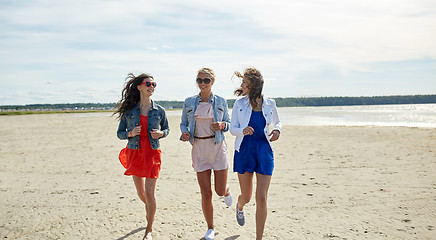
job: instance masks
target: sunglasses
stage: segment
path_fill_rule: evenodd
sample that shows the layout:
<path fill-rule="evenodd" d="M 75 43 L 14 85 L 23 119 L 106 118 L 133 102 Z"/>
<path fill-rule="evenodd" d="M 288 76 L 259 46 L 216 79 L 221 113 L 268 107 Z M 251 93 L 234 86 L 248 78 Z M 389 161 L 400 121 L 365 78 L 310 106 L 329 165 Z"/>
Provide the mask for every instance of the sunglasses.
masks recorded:
<path fill-rule="evenodd" d="M 140 83 L 140 85 L 144 85 L 144 84 L 148 87 L 153 86 L 154 88 L 158 85 L 157 84 L 156 82 L 146 81 L 147 82 Z"/>
<path fill-rule="evenodd" d="M 211 80 L 210 78 L 206 78 L 202 79 L 203 78 L 197 78 L 196 81 L 199 85 L 200 84 L 203 82 L 206 84 L 208 84 L 212 81 Z"/>

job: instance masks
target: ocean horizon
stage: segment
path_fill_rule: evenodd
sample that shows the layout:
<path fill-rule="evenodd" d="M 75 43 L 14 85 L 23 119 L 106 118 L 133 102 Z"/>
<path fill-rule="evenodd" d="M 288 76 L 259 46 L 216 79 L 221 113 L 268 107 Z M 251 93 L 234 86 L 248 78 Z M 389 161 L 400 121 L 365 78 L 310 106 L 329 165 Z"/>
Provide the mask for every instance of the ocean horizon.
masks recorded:
<path fill-rule="evenodd" d="M 306 126 L 396 126 L 409 127 L 436 128 L 436 104 L 401 104 L 397 105 L 370 105 L 311 107 L 279 107 L 278 110 L 280 119 L 283 125 Z M 181 116 L 181 109 L 166 110 L 168 116 Z M 83 113 L 79 116 L 91 116 L 98 113 Z M 110 113 L 100 113 L 110 116 Z M 231 116 L 231 109 L 229 109 L 229 115 Z"/>

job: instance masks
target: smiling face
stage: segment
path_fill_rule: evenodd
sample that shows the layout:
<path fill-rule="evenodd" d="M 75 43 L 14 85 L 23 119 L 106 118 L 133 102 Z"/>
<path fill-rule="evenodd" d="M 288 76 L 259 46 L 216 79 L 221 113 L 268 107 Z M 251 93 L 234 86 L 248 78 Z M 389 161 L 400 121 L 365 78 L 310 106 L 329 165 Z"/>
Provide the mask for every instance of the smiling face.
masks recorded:
<path fill-rule="evenodd" d="M 200 72 L 197 76 L 197 83 L 199 88 L 202 93 L 207 93 L 211 92 L 212 84 L 213 86 L 214 81 L 210 75 L 206 73 Z M 209 83 L 205 83 L 204 79 L 210 79 L 210 81 Z M 201 79 L 201 83 L 200 84 L 198 79 Z"/>
<path fill-rule="evenodd" d="M 138 89 L 140 93 L 145 95 L 146 96 L 151 96 L 154 92 L 156 85 L 156 83 L 153 78 L 145 78 L 142 83 L 137 86 Z"/>
<path fill-rule="evenodd" d="M 248 78 L 244 77 L 243 77 L 241 85 L 242 95 L 244 96 L 249 94 L 249 88 L 250 80 Z"/>

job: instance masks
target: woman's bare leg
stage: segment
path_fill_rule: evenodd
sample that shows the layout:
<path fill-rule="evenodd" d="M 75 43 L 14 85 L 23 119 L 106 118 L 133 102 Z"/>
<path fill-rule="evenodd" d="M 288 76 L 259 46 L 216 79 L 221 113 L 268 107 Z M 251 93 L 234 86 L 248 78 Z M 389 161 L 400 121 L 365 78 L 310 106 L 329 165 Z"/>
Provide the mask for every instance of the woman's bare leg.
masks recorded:
<path fill-rule="evenodd" d="M 268 190 L 270 185 L 271 179 L 271 175 L 267 175 L 261 174 L 256 173 L 257 180 L 256 195 L 256 238 L 257 240 L 261 240 L 263 236 L 264 228 L 267 216 L 267 200 Z"/>
<path fill-rule="evenodd" d="M 198 183 L 200 187 L 201 192 L 202 206 L 203 213 L 208 226 L 208 229 L 214 229 L 213 218 L 213 208 L 212 199 L 211 178 L 211 170 L 207 170 L 202 172 L 197 172 L 197 177 Z"/>
<path fill-rule="evenodd" d="M 218 196 L 228 196 L 230 193 L 229 186 L 228 188 L 227 181 L 228 173 L 228 169 L 226 169 L 222 170 L 214 171 L 215 178 L 214 176 L 215 184 L 214 182 L 215 188 L 215 192 L 216 192 Z"/>
<path fill-rule="evenodd" d="M 253 185 L 252 181 L 253 179 L 253 173 L 246 172 L 243 174 L 238 173 L 238 177 L 240 186 L 241 193 L 238 197 L 237 206 L 240 211 L 242 211 L 244 206 L 250 201 L 252 195 Z"/>
<path fill-rule="evenodd" d="M 144 202 L 146 210 L 146 217 L 147 221 L 146 234 L 152 231 L 152 226 L 154 221 L 156 210 L 155 188 L 156 186 L 157 178 L 145 178 L 141 177 L 133 176 L 134 183 L 137 190 L 137 193 L 140 199 Z"/>

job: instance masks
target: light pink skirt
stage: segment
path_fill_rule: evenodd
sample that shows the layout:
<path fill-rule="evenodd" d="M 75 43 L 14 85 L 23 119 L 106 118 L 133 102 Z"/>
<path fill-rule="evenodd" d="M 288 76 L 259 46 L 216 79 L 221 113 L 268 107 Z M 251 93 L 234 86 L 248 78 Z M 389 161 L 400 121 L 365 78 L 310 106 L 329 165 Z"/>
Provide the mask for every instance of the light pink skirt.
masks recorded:
<path fill-rule="evenodd" d="M 196 172 L 200 172 L 211 169 L 216 170 L 214 171 L 228 169 L 228 165 L 227 156 L 228 152 L 227 147 L 225 140 L 220 143 L 215 144 L 215 138 L 210 138 L 208 139 L 194 139 L 192 150 L 192 166 Z"/>

